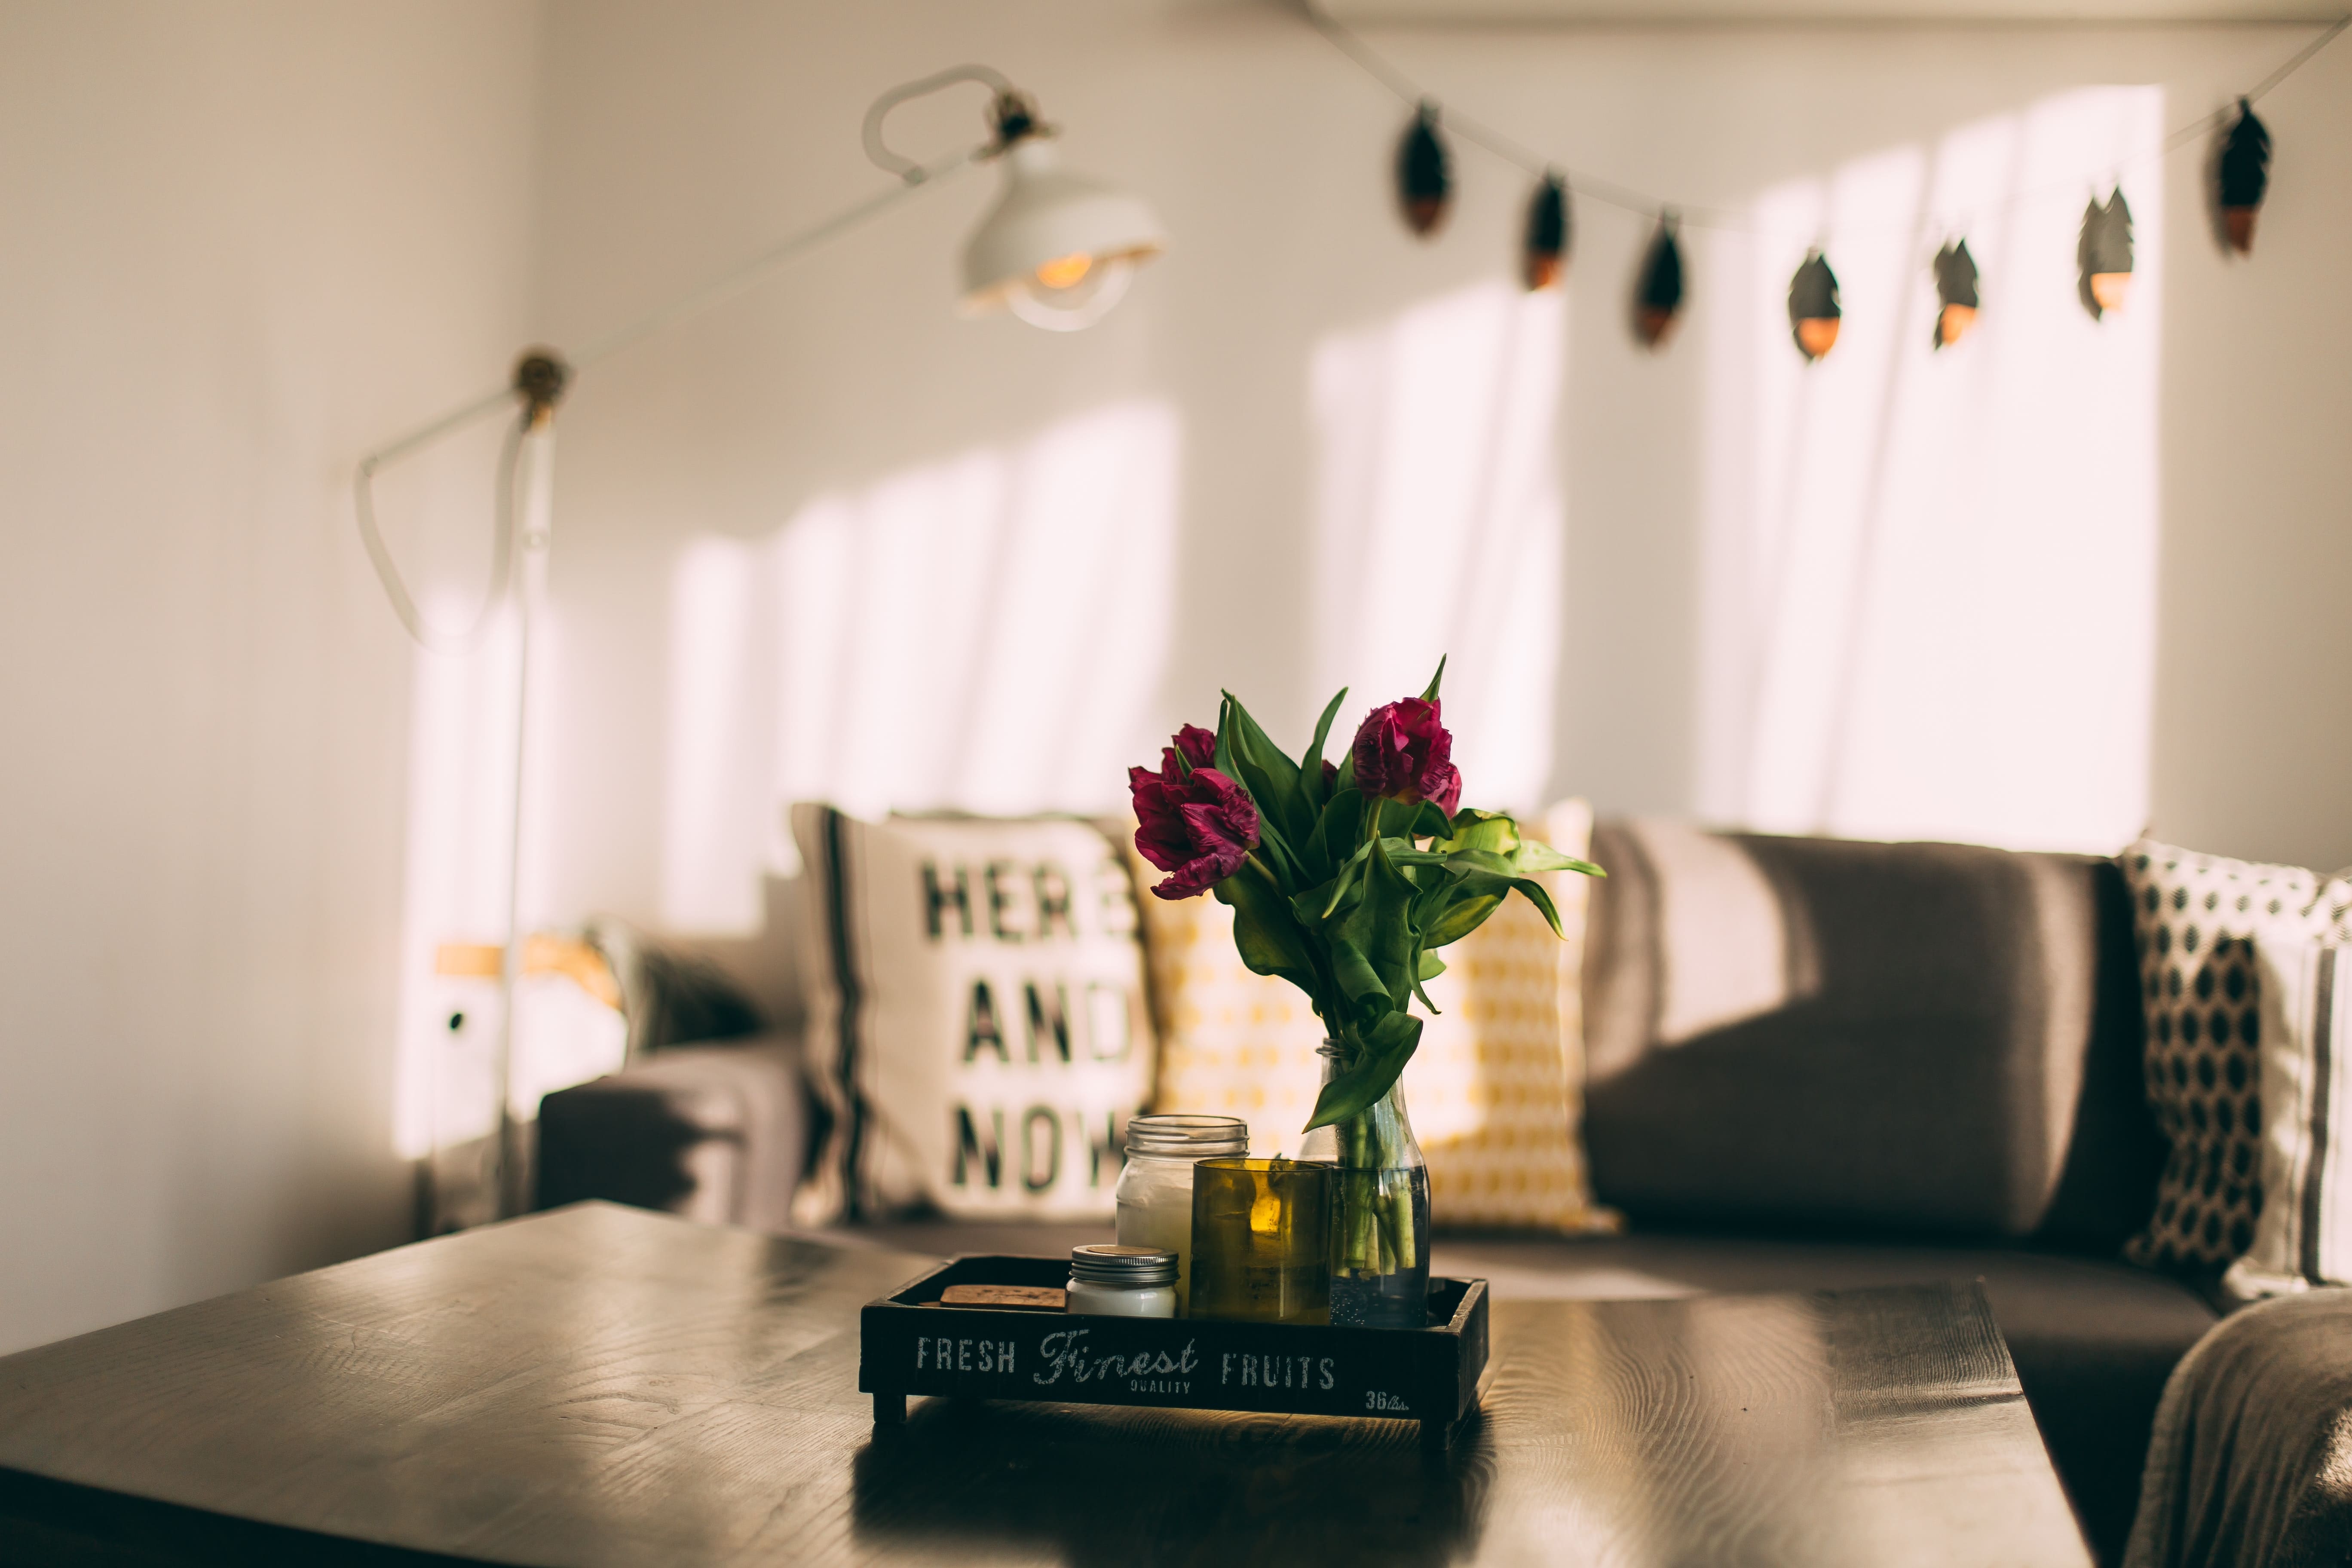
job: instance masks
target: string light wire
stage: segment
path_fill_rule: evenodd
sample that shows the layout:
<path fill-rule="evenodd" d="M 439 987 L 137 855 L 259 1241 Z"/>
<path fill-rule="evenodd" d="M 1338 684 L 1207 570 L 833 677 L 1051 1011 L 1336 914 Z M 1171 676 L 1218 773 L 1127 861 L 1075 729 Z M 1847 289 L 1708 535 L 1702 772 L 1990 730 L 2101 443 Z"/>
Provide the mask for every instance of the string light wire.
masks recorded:
<path fill-rule="evenodd" d="M 1443 128 L 1534 177 L 1557 172 L 1574 194 L 1641 216 L 1674 219 L 1688 226 L 1730 232 L 1752 232 L 1752 226 L 1738 215 L 1721 209 L 1671 202 L 1598 176 L 1580 174 L 1476 118 L 1447 106 L 1347 26 L 1326 13 L 1317 0 L 1302 0 L 1301 8 L 1310 26 L 1338 51 L 1408 105 L 1433 107 Z M 2158 146 L 2116 161 L 2118 170 L 2157 161 L 2219 130 L 2236 103 L 2231 103 L 2175 129 Z M 2352 13 L 2333 22 L 2242 97 L 2249 102 L 2259 100 L 2300 69 L 2352 25 Z M 2000 205 L 1978 216 L 1997 216 L 2048 195 L 2073 189 L 2078 181 L 2017 193 Z"/>

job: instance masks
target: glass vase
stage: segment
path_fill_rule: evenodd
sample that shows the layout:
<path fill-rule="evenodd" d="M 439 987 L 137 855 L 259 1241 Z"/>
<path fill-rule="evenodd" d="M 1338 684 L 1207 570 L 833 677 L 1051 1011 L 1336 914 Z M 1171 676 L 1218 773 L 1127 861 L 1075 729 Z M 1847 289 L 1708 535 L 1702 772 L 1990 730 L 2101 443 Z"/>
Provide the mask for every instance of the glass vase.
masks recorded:
<path fill-rule="evenodd" d="M 1329 1302 L 1333 1325 L 1420 1329 L 1426 1324 L 1429 1268 L 1430 1192 L 1425 1161 L 1409 1122 L 1401 1078 L 1379 1100 L 1354 1118 L 1313 1131 L 1301 1144 L 1302 1158 L 1333 1163 Z M 1347 1066 L 1350 1055 L 1343 1043 L 1327 1040 L 1320 1049 L 1325 1084 Z"/>

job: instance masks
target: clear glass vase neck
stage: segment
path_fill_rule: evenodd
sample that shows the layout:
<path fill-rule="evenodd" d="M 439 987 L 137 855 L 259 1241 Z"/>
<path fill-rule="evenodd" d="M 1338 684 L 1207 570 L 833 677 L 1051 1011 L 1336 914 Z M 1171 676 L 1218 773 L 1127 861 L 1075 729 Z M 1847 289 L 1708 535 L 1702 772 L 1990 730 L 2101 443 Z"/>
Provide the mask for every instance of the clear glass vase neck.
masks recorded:
<path fill-rule="evenodd" d="M 1348 1168 L 1403 1170 L 1421 1168 L 1426 1163 L 1409 1121 L 1402 1074 L 1379 1100 L 1353 1117 L 1307 1133 L 1299 1152 L 1302 1159 L 1328 1160 Z M 1352 1053 L 1343 1041 L 1327 1038 L 1318 1051 L 1322 1062 L 1321 1083 L 1328 1085 L 1349 1066 Z"/>

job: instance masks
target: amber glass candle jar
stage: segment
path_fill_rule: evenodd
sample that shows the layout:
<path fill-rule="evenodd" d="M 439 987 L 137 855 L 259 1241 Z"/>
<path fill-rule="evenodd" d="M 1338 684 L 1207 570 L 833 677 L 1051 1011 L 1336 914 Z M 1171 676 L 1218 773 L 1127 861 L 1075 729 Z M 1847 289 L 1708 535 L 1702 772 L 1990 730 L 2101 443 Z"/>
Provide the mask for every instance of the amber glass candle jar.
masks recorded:
<path fill-rule="evenodd" d="M 1329 1252 L 1332 1168 L 1328 1163 L 1275 1159 L 1218 1158 L 1198 1161 L 1193 1173 L 1190 1316 L 1267 1322 L 1323 1323 L 1329 1321 Z"/>

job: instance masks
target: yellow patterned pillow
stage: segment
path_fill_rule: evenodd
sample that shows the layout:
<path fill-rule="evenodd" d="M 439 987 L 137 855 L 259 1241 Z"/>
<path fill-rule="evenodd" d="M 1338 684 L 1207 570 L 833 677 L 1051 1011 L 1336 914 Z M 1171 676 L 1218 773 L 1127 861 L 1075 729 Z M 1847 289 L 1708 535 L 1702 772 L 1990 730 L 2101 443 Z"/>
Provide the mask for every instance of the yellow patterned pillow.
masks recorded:
<path fill-rule="evenodd" d="M 1580 981 L 1587 879 L 1564 872 L 1549 879 L 1567 940 L 1561 941 L 1526 901 L 1513 897 L 1473 935 L 1445 951 L 1448 971 L 1426 987 L 1440 1014 L 1430 1019 L 1404 1081 L 1408 1110 L 1431 1170 L 1433 1218 L 1443 1227 L 1497 1226 L 1583 1233 L 1617 1229 L 1618 1216 L 1592 1202 L 1581 1139 L 1583 1066 Z M 1248 972 L 1233 946 L 1231 911 L 1211 897 L 1172 901 L 1139 898 L 1160 1051 L 1154 1104 L 1160 1110 L 1236 1115 L 1249 1122 L 1255 1153 L 1296 1153 L 1318 1089 L 1320 1024 L 1304 994 L 1288 983 Z M 1540 833 L 1554 847 L 1580 857 L 1590 845 L 1591 810 L 1583 801 L 1569 801 L 1547 812 Z M 1160 875 L 1132 853 L 1129 858 L 1147 886 Z"/>

